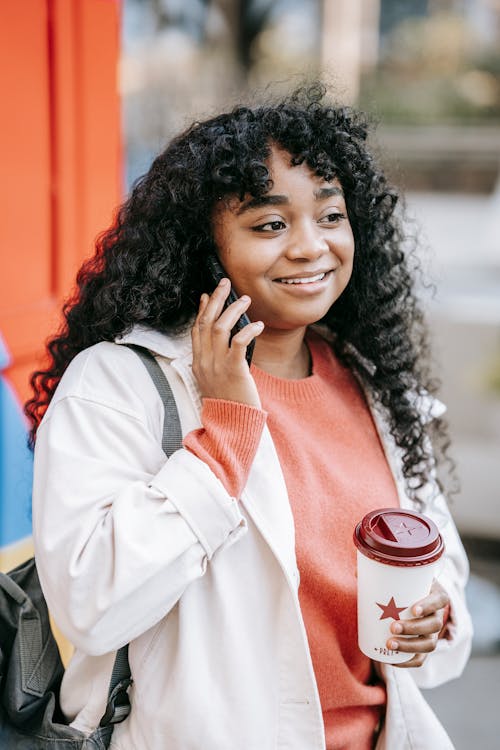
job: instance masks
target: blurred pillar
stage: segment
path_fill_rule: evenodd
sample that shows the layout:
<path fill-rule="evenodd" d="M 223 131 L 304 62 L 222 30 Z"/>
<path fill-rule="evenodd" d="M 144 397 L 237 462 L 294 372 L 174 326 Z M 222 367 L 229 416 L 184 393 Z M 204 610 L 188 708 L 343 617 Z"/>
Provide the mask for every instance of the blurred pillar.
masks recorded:
<path fill-rule="evenodd" d="M 379 58 L 380 24 L 381 0 L 363 0 L 362 5 L 361 55 L 361 64 L 362 70 L 371 70 L 376 67 Z"/>
<path fill-rule="evenodd" d="M 0 70 L 2 137 L 0 144 L 0 159 L 3 175 L 0 185 L 2 271 L 0 275 L 0 410 L 0 569 L 12 567 L 30 554 L 31 455 L 26 446 L 26 427 L 21 406 L 29 394 L 29 374 L 37 367 L 45 339 L 58 328 L 62 299 L 68 295 L 82 260 L 93 253 L 94 237 L 112 221 L 112 212 L 122 195 L 120 110 L 117 81 L 120 10 L 119 0 L 27 0 L 0 3 Z"/>
<path fill-rule="evenodd" d="M 3 136 L 0 142 L 0 161 L 4 175 L 0 185 L 0 201 L 3 211 L 0 233 L 3 263 L 0 278 L 0 330 L 11 355 L 11 364 L 5 373 L 22 401 L 29 395 L 28 376 L 34 368 L 45 338 L 58 326 L 61 302 L 73 285 L 76 271 L 84 258 L 92 254 L 95 236 L 110 224 L 113 210 L 122 195 L 120 108 L 117 81 L 120 8 L 118 0 L 24 0 L 20 3 L 0 3 L 0 82 L 2 93 L 0 108 Z"/>
<path fill-rule="evenodd" d="M 322 28 L 321 61 L 323 70 L 329 75 L 333 76 L 345 101 L 353 103 L 357 100 L 359 94 L 361 74 L 364 69 L 371 68 L 377 63 L 378 53 L 380 0 L 323 0 L 322 13 Z"/>

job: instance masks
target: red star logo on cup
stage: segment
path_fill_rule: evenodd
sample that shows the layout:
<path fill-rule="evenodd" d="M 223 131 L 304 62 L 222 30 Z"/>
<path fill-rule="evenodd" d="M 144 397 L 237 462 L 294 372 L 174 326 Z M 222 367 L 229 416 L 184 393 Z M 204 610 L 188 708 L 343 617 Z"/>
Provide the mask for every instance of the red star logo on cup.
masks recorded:
<path fill-rule="evenodd" d="M 395 620 L 400 620 L 399 613 L 408 607 L 397 607 L 393 596 L 389 602 L 386 606 L 377 602 L 376 605 L 382 609 L 382 614 L 379 619 L 382 620 L 382 619 L 391 618 Z"/>

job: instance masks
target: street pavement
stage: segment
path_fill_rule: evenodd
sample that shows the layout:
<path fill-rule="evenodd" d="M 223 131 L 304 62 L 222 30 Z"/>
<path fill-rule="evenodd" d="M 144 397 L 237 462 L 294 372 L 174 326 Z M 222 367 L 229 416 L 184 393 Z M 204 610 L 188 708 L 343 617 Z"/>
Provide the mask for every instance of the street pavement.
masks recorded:
<path fill-rule="evenodd" d="M 488 656 L 472 656 L 462 676 L 458 679 L 438 688 L 424 691 L 425 698 L 432 707 L 451 738 L 456 750 L 499 750 L 500 746 L 500 653 Z"/>
<path fill-rule="evenodd" d="M 457 750 L 500 750 L 500 558 L 496 557 L 483 558 L 469 553 L 472 575 L 467 590 L 467 598 L 474 625 L 473 653 L 462 676 L 440 687 L 424 691 L 425 697 L 447 730 Z"/>

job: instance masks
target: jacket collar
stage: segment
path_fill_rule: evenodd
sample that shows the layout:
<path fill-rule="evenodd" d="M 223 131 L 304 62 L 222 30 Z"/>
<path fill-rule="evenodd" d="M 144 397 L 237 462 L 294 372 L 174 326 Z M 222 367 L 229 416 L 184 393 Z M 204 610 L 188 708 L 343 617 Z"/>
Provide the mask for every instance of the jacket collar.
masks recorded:
<path fill-rule="evenodd" d="M 178 334 L 166 334 L 146 326 L 138 325 L 134 326 L 130 332 L 116 339 L 117 344 L 135 344 L 146 347 L 153 353 L 171 360 L 179 359 L 188 365 L 192 359 L 191 334 L 191 327 L 189 323 L 185 330 Z M 442 416 L 446 410 L 444 404 L 425 390 L 411 390 L 409 394 L 410 398 L 415 404 L 421 415 L 423 423 Z M 349 345 L 351 353 L 367 371 L 373 373 L 375 366 L 361 355 L 353 346 Z M 324 325 L 318 324 L 311 326 L 317 333 L 330 342 L 334 340 L 335 334 Z"/>
<path fill-rule="evenodd" d="M 147 326 L 140 325 L 136 325 L 127 333 L 115 340 L 116 344 L 133 344 L 145 347 L 155 354 L 171 360 L 190 357 L 192 352 L 190 326 L 184 331 L 178 334 L 166 334 Z"/>
<path fill-rule="evenodd" d="M 127 333 L 114 340 L 116 344 L 136 344 L 149 349 L 153 353 L 171 359 L 184 358 L 191 353 L 191 322 L 182 333 L 174 334 L 166 334 L 147 326 L 137 324 Z M 327 326 L 320 324 L 315 324 L 310 327 L 326 340 L 330 342 L 334 341 L 335 335 Z M 359 354 L 355 348 L 351 346 L 352 354 L 369 370 L 375 367 Z"/>

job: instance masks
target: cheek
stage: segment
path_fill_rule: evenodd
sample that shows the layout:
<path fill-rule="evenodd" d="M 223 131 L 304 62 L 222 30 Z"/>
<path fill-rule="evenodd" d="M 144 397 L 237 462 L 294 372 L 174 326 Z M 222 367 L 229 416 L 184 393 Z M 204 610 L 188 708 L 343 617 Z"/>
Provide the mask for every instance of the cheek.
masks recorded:
<path fill-rule="evenodd" d="M 345 237 L 345 240 L 341 247 L 338 249 L 338 253 L 344 266 L 352 271 L 353 262 L 355 253 L 355 245 L 353 236 L 351 232 Z"/>
<path fill-rule="evenodd" d="M 231 259 L 231 248 L 232 244 L 231 238 L 226 232 L 216 231 L 214 234 L 214 244 L 216 248 L 221 262 L 225 268 L 230 265 Z"/>
<path fill-rule="evenodd" d="M 352 257 L 354 253 L 355 249 L 355 242 L 354 235 L 350 223 L 346 228 L 344 239 L 344 247 L 346 254 Z"/>
<path fill-rule="evenodd" d="M 251 286 L 259 285 L 270 270 L 273 264 L 273 257 L 272 253 L 266 252 L 267 248 L 263 248 L 261 244 L 255 244 L 250 241 L 246 237 L 242 239 L 235 236 L 233 245 L 219 248 L 221 261 L 236 288 L 240 285 Z"/>
<path fill-rule="evenodd" d="M 344 241 L 337 246 L 336 253 L 341 262 L 341 267 L 339 277 L 339 279 L 344 287 L 348 284 L 351 278 L 354 264 L 355 248 L 354 239 L 351 231 L 346 236 Z"/>
<path fill-rule="evenodd" d="M 255 258 L 250 249 L 246 248 L 244 252 L 237 250 L 232 250 L 227 252 L 219 251 L 221 262 L 225 270 L 231 281 L 232 285 L 238 296 L 245 294 L 255 297 L 255 290 L 259 285 L 259 281 L 262 274 L 262 269 L 259 263 L 255 263 Z"/>
<path fill-rule="evenodd" d="M 333 256 L 335 256 L 343 269 L 347 269 L 352 268 L 355 251 L 355 245 L 353 236 L 351 230 L 347 229 L 341 235 L 339 234 L 335 237 L 330 247 L 330 250 Z"/>

